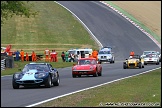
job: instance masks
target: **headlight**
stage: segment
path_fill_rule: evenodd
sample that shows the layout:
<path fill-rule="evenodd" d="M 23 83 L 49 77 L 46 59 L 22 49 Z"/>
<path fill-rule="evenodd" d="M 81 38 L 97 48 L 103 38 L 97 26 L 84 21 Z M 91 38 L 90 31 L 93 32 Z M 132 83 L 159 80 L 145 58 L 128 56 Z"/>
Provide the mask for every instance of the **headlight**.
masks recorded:
<path fill-rule="evenodd" d="M 76 67 L 73 67 L 73 70 L 76 70 Z"/>
<path fill-rule="evenodd" d="M 46 76 L 48 74 L 44 73 L 36 73 L 35 76 L 37 78 L 42 78 Z"/>
<path fill-rule="evenodd" d="M 18 79 L 20 75 L 19 74 L 15 74 L 14 77 L 16 79 Z"/>

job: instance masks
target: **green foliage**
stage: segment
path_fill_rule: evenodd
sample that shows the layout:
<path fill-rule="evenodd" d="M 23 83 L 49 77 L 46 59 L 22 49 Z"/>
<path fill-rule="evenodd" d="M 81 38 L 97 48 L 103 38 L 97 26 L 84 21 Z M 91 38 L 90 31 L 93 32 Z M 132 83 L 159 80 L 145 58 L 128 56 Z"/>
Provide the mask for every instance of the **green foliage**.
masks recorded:
<path fill-rule="evenodd" d="M 23 15 L 29 18 L 31 15 L 35 15 L 34 16 L 39 12 L 34 12 L 30 9 L 34 6 L 31 4 L 29 4 L 28 0 L 27 2 L 21 1 L 1 1 L 1 27 L 5 22 L 5 21 L 12 17 L 13 17 L 13 15 L 23 16 Z"/>

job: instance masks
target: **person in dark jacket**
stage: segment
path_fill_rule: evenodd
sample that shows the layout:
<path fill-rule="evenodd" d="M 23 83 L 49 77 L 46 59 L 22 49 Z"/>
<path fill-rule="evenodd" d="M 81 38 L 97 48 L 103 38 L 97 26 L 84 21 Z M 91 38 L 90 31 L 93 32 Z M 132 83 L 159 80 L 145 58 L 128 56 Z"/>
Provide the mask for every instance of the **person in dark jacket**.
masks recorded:
<path fill-rule="evenodd" d="M 19 61 L 19 57 L 20 53 L 17 49 L 16 53 L 15 51 L 16 59 L 14 60 Z"/>
<path fill-rule="evenodd" d="M 62 61 L 65 62 L 65 54 L 66 53 L 62 52 L 61 57 L 62 57 Z"/>

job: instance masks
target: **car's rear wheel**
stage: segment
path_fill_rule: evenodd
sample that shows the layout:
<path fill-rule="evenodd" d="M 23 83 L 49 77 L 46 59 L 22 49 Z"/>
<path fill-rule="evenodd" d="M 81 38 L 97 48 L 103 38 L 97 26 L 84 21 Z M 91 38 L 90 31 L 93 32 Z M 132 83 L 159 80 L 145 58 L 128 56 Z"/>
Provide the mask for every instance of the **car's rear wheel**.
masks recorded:
<path fill-rule="evenodd" d="M 49 74 L 47 82 L 45 83 L 45 87 L 50 88 L 52 84 L 52 81 L 50 76 Z"/>
<path fill-rule="evenodd" d="M 19 89 L 19 84 L 17 84 L 13 79 L 12 83 L 13 89 Z"/>

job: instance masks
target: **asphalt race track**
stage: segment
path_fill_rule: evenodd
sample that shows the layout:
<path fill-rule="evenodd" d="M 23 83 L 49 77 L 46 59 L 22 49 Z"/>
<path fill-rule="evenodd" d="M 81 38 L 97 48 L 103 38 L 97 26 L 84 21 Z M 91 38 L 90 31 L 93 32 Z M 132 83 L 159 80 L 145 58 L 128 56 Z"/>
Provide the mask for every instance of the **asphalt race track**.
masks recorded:
<path fill-rule="evenodd" d="M 102 44 L 104 46 L 113 46 L 113 51 L 115 55 L 115 60 L 116 60 L 114 64 L 102 64 L 103 68 L 102 75 L 101 77 L 90 77 L 84 76 L 80 78 L 72 78 L 71 67 L 58 69 L 60 76 L 60 86 L 53 87 L 49 88 L 39 87 L 41 88 L 21 88 L 16 90 L 12 88 L 12 77 L 10 76 L 1 77 L 1 107 L 21 107 L 30 105 L 47 99 L 55 97 L 72 92 L 82 89 L 94 86 L 100 84 L 115 80 L 121 78 L 133 75 L 159 67 L 161 65 L 146 65 L 145 68 L 139 69 L 123 69 L 123 61 L 128 57 L 130 50 L 134 50 L 135 54 L 141 54 L 145 50 L 156 50 L 161 52 L 160 48 L 148 37 L 129 22 L 110 8 L 99 2 L 95 1 L 96 2 L 88 1 L 58 1 L 63 5 L 69 9 L 78 16 L 98 39 Z"/>

